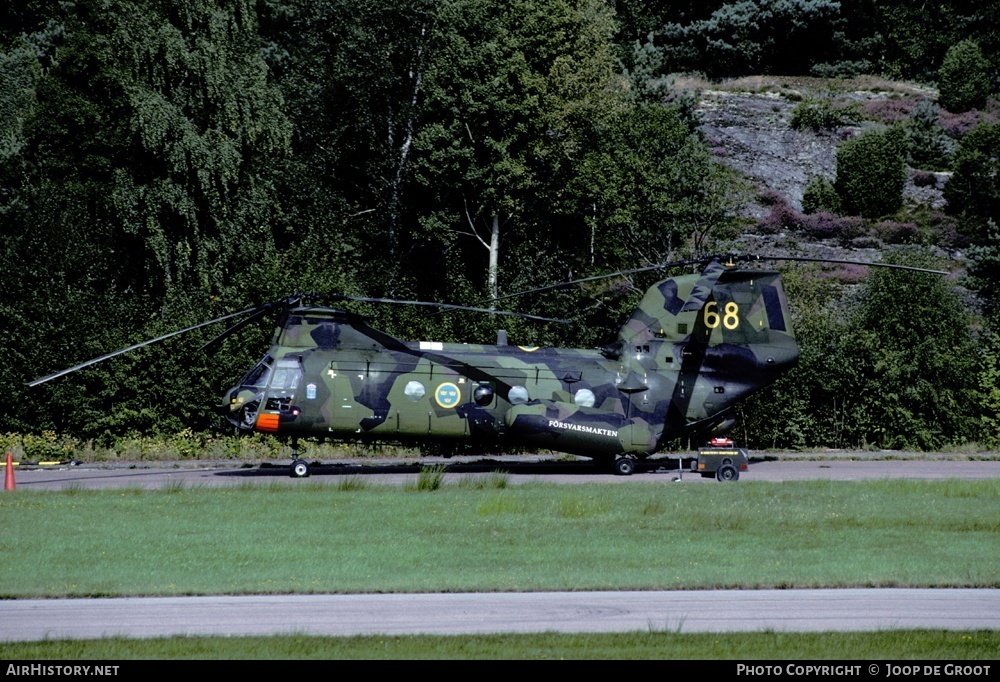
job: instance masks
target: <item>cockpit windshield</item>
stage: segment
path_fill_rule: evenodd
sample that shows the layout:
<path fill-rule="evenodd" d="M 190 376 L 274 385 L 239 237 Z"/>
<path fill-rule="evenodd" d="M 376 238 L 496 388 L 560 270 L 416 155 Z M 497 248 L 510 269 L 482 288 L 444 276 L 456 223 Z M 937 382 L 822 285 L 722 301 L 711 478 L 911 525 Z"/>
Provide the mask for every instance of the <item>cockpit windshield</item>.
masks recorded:
<path fill-rule="evenodd" d="M 267 356 L 252 369 L 251 369 L 243 379 L 240 385 L 244 387 L 264 388 L 269 380 L 271 371 L 271 356 Z"/>

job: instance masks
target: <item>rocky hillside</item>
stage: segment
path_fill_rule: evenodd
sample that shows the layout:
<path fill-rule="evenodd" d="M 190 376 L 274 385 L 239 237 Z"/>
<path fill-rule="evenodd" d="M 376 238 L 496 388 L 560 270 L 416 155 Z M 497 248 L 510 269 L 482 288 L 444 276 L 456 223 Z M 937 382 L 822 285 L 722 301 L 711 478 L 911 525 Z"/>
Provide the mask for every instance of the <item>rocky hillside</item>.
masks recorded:
<path fill-rule="evenodd" d="M 697 111 L 703 122 L 703 129 L 710 144 L 723 161 L 755 181 L 761 189 L 769 189 L 785 197 L 793 207 L 800 210 L 803 192 L 810 177 L 817 175 L 833 179 L 836 171 L 836 151 L 838 143 L 857 134 L 866 126 L 875 125 L 874 121 L 864 121 L 815 132 L 809 129 L 796 130 L 791 124 L 792 112 L 798 103 L 809 100 L 825 100 L 834 108 L 845 108 L 853 104 L 876 111 L 895 112 L 910 110 L 920 98 L 935 98 L 934 91 L 914 85 L 869 79 L 856 79 L 852 81 L 770 77 L 753 77 L 717 84 L 682 78 L 675 83 L 677 88 L 698 94 Z M 939 208 L 943 205 L 941 190 L 948 174 L 940 174 L 936 186 L 917 187 L 912 183 L 913 172 L 905 190 L 906 200 Z M 761 205 L 752 205 L 748 207 L 749 216 L 760 217 L 767 210 Z"/>

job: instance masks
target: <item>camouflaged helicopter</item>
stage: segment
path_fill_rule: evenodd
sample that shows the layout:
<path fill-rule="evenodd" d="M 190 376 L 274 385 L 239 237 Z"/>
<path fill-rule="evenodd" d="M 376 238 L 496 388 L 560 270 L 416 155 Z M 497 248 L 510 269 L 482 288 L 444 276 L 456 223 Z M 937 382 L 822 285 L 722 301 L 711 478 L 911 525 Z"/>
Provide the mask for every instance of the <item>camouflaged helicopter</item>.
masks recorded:
<path fill-rule="evenodd" d="M 633 473 L 637 462 L 663 449 L 669 440 L 693 434 L 706 438 L 723 434 L 735 424 L 732 407 L 792 369 L 799 355 L 785 292 L 778 271 L 739 268 L 736 262 L 760 259 L 746 256 L 685 261 L 626 271 L 630 273 L 695 263 L 708 266 L 700 273 L 667 278 L 650 287 L 614 342 L 598 350 L 511 346 L 501 330 L 495 346 L 403 340 L 370 326 L 364 316 L 323 305 L 338 301 L 386 301 L 341 295 L 299 294 L 184 329 L 101 357 L 31 382 L 30 387 L 134 349 L 228 319 L 245 317 L 205 347 L 276 310 L 281 315 L 267 354 L 224 395 L 218 410 L 240 432 L 263 432 L 291 440 L 293 447 L 292 477 L 309 476 L 309 464 L 297 456 L 298 438 L 379 440 L 473 444 L 486 448 L 507 445 L 546 449 L 590 458 L 623 476 Z"/>

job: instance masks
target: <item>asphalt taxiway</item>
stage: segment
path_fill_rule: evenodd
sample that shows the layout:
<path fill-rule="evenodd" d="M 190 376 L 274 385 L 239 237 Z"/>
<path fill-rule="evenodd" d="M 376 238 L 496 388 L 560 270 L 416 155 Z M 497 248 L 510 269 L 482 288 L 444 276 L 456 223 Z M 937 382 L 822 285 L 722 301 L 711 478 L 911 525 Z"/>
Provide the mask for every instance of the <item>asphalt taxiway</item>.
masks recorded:
<path fill-rule="evenodd" d="M 668 631 L 672 632 L 807 631 L 870 631 L 907 628 L 962 629 L 1000 629 L 1000 589 L 799 589 L 641 592 L 562 592 L 447 594 L 301 595 L 112 598 L 108 599 L 24 599 L 0 601 L 0 642 L 121 636 L 318 634 L 323 635 L 387 634 L 465 634 L 480 633 Z M 286 480 L 288 485 L 336 484 L 345 476 L 359 476 L 378 484 L 398 485 L 417 480 L 421 466 L 443 464 L 447 481 L 503 471 L 511 484 L 541 481 L 565 484 L 601 482 L 721 485 L 671 466 L 670 460 L 652 461 L 627 478 L 603 473 L 588 462 L 523 457 L 488 460 L 316 462 L 310 479 L 289 479 L 287 465 L 243 466 L 227 462 L 167 463 L 109 463 L 77 466 L 27 467 L 15 471 L 18 490 L 45 490 L 132 487 L 148 488 L 205 487 L 264 484 Z M 822 457 L 754 462 L 734 486 L 746 481 L 851 480 L 904 478 L 926 480 L 1000 478 L 1000 459 L 845 459 Z"/>

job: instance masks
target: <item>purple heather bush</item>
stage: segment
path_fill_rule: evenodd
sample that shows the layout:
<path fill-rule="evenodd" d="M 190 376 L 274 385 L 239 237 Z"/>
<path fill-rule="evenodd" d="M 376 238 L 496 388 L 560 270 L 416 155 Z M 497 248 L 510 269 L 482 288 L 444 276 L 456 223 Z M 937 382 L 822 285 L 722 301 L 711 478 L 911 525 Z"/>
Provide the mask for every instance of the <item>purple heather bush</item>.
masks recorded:
<path fill-rule="evenodd" d="M 947 135 L 952 138 L 958 139 L 981 122 L 993 123 L 1000 119 L 1000 102 L 992 99 L 987 109 L 983 111 L 973 110 L 956 114 L 945 111 L 941 111 L 940 122 Z"/>
<path fill-rule="evenodd" d="M 931 172 L 920 170 L 918 170 L 913 173 L 912 180 L 913 184 L 918 187 L 934 187 L 937 183 L 937 176 Z"/>
<path fill-rule="evenodd" d="M 868 269 L 865 265 L 851 264 L 843 264 L 823 271 L 821 275 L 824 279 L 832 280 L 842 284 L 857 284 L 863 281 L 866 277 L 868 273 Z"/>
<path fill-rule="evenodd" d="M 916 103 L 912 100 L 894 99 L 890 100 L 872 101 L 864 104 L 863 109 L 866 118 L 888 125 L 909 119 L 916 107 Z"/>
<path fill-rule="evenodd" d="M 825 211 L 821 211 L 807 216 L 802 216 L 802 229 L 808 235 L 814 238 L 823 240 L 834 239 L 845 243 L 865 234 L 863 218 L 853 216 L 839 216 Z"/>
<path fill-rule="evenodd" d="M 915 223 L 908 222 L 904 223 L 893 221 L 883 221 L 874 225 L 873 230 L 873 234 L 886 244 L 910 244 L 917 243 L 919 239 L 917 227 Z"/>
<path fill-rule="evenodd" d="M 762 234 L 775 234 L 783 230 L 800 230 L 802 227 L 804 216 L 783 200 L 772 206 L 769 214 L 758 221 L 758 231 Z"/>
<path fill-rule="evenodd" d="M 762 205 L 766 206 L 787 205 L 787 199 L 779 192 L 770 188 L 764 188 L 758 192 L 758 200 Z"/>

